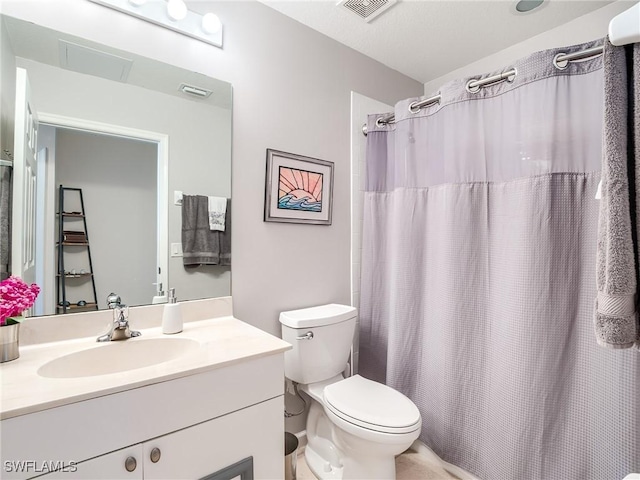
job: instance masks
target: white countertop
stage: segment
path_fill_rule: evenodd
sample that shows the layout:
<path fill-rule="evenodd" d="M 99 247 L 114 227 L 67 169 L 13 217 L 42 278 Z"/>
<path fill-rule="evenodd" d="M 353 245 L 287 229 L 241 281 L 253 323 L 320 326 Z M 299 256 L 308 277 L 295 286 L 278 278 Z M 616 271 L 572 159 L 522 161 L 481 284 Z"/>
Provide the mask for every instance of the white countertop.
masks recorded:
<path fill-rule="evenodd" d="M 174 335 L 162 335 L 160 327 L 141 329 L 142 336 L 121 341 L 126 342 L 155 338 L 183 338 L 195 340 L 201 345 L 193 351 L 173 360 L 146 367 L 116 373 L 76 378 L 44 378 L 37 373 L 40 367 L 53 359 L 83 350 L 107 346 L 113 342 L 97 343 L 96 336 L 20 347 L 20 358 L 0 365 L 0 419 L 5 419 L 161 382 L 220 368 L 246 360 L 277 354 L 290 349 L 291 345 L 267 333 L 230 316 L 184 323 L 184 331 Z"/>

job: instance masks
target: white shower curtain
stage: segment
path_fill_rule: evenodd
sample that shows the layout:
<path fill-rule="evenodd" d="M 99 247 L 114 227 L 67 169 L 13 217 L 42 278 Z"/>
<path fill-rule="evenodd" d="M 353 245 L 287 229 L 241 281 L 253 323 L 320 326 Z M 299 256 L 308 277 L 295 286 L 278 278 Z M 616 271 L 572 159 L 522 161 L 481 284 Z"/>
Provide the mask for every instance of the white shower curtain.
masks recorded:
<path fill-rule="evenodd" d="M 441 89 L 441 102 L 412 114 L 408 108 L 415 98 L 396 104 L 394 125 L 376 125 L 379 115 L 370 116 L 368 123 L 360 317 L 360 373 L 402 391 L 418 405 L 424 422 L 420 438 L 447 462 L 461 466 L 484 480 L 566 479 L 619 480 L 631 471 L 640 471 L 640 356 L 636 351 L 603 349 L 595 342 L 592 319 L 595 294 L 595 257 L 598 204 L 596 197 L 602 150 L 603 82 L 601 57 L 570 63 L 563 71 L 552 65 L 555 54 L 584 50 L 602 42 L 593 43 L 539 52 L 515 63 L 517 77 L 470 93 L 465 87 L 469 78 L 450 82 Z"/>

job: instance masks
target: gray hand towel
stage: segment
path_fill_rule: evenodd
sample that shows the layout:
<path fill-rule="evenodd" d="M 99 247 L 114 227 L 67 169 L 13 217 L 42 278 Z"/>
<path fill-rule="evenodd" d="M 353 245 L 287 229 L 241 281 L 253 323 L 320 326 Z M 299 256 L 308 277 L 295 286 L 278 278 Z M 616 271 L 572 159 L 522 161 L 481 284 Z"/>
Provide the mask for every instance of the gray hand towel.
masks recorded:
<path fill-rule="evenodd" d="M 225 218 L 225 228 L 224 232 L 218 232 L 220 239 L 220 265 L 224 265 L 229 266 L 231 265 L 231 199 L 227 199 L 227 202 Z"/>
<path fill-rule="evenodd" d="M 196 196 L 184 195 L 182 207 L 182 229 L 183 263 L 185 267 L 195 267 L 201 265 L 216 265 L 220 264 L 220 232 L 216 231 L 211 231 L 209 226 L 208 203 L 208 197 L 198 195 Z"/>
<path fill-rule="evenodd" d="M 607 39 L 604 51 L 604 74 L 605 94 L 602 180 L 602 196 L 600 204 L 597 251 L 597 295 L 594 314 L 595 331 L 598 344 L 610 348 L 619 349 L 632 347 L 639 339 L 638 316 L 636 306 L 637 276 L 637 245 L 638 222 L 636 192 L 640 179 L 640 45 L 621 47 L 612 46 Z M 636 111 L 632 110 L 634 102 Z"/>

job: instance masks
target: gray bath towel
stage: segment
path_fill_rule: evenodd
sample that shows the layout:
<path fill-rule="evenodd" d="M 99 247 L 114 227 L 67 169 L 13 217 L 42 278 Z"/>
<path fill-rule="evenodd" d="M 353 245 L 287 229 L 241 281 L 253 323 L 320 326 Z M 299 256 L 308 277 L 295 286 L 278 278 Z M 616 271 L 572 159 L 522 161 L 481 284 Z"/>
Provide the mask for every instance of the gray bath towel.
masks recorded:
<path fill-rule="evenodd" d="M 594 315 L 595 331 L 598 344 L 610 348 L 619 349 L 632 347 L 640 339 L 636 303 L 638 267 L 637 263 L 638 239 L 639 230 L 637 206 L 640 199 L 636 192 L 640 184 L 640 46 L 614 47 L 606 40 L 604 54 L 604 75 L 605 93 L 602 179 L 602 197 L 600 203 L 597 254 L 597 295 Z"/>
<path fill-rule="evenodd" d="M 231 259 L 231 223 L 230 200 L 227 200 L 227 211 L 224 232 L 210 230 L 208 208 L 208 197 L 199 195 L 194 196 L 184 195 L 182 209 L 182 229 L 183 263 L 184 267 L 196 267 L 202 265 L 230 265 Z"/>
<path fill-rule="evenodd" d="M 194 196 L 184 195 L 182 209 L 182 228 L 183 262 L 184 266 L 215 265 L 219 264 L 219 254 L 220 250 L 219 237 L 216 232 L 211 231 L 209 227 L 208 212 L 208 197 L 199 195 Z"/>

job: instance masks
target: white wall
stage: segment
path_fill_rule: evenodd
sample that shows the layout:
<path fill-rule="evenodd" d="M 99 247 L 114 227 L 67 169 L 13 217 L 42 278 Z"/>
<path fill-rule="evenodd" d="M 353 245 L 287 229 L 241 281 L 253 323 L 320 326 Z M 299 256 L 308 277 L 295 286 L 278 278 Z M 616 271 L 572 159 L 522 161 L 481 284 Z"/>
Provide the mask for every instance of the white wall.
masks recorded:
<path fill-rule="evenodd" d="M 55 114 L 165 134 L 169 135 L 169 242 L 181 243 L 181 207 L 173 205 L 173 190 L 179 190 L 187 194 L 230 196 L 231 114 L 229 110 L 133 86 L 73 72 L 18 57 L 17 63 L 28 71 L 34 103 L 40 112 Z M 165 290 L 175 287 L 178 299 L 194 299 L 230 295 L 230 271 L 228 267 L 210 266 L 187 270 L 183 266 L 181 257 L 169 258 L 169 285 L 164 285 Z M 153 279 L 140 287 L 146 289 L 149 304 L 155 292 L 155 266 L 151 272 Z M 125 303 L 132 302 L 124 289 L 121 294 Z"/>
<path fill-rule="evenodd" d="M 153 143 L 60 128 L 56 131 L 56 185 L 82 189 L 98 304 L 101 309 L 106 308 L 105 298 L 112 292 L 120 294 L 127 305 L 148 305 L 155 291 L 157 257 L 156 253 L 157 239 L 157 145 Z M 73 303 L 82 300 L 93 303 L 93 295 L 90 278 L 68 278 L 66 282 L 67 300 Z M 64 247 L 65 259 L 65 270 L 90 271 L 87 250 L 83 247 Z M 79 193 L 68 190 L 65 194 L 65 211 L 81 211 Z M 82 220 L 65 217 L 64 230 L 84 231 Z"/>
<path fill-rule="evenodd" d="M 608 26 L 610 20 L 619 13 L 629 8 L 634 3 L 627 0 L 620 0 L 565 24 L 538 35 L 491 55 L 425 83 L 424 88 L 424 96 L 430 96 L 436 93 L 440 87 L 449 80 L 485 74 L 506 68 L 514 61 L 537 51 L 587 42 L 607 36 Z"/>
<path fill-rule="evenodd" d="M 390 104 L 403 98 L 422 94 L 422 85 L 256 2 L 187 2 L 192 9 L 202 12 L 215 10 L 224 24 L 224 49 L 218 49 L 85 1 L 65 0 L 3 0 L 2 7 L 4 13 L 218 78 L 232 83 L 234 88 L 233 125 L 233 267 L 232 290 L 235 316 L 269 332 L 279 334 L 278 313 L 284 310 L 329 302 L 350 303 L 350 92 L 354 90 Z M 263 213 L 266 148 L 274 148 L 335 162 L 333 226 L 322 226 L 263 223 Z M 290 266 L 306 269 L 306 282 L 290 282 Z"/>

